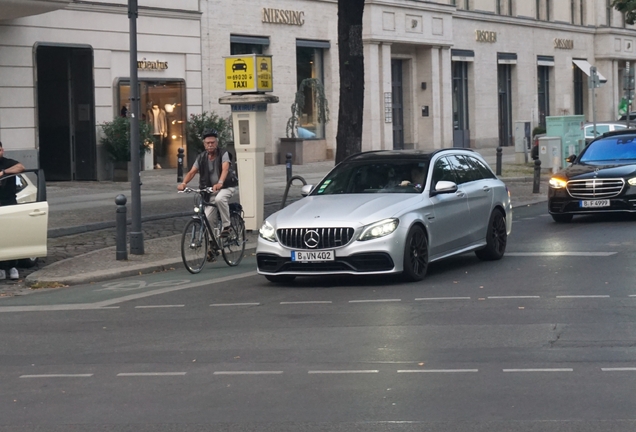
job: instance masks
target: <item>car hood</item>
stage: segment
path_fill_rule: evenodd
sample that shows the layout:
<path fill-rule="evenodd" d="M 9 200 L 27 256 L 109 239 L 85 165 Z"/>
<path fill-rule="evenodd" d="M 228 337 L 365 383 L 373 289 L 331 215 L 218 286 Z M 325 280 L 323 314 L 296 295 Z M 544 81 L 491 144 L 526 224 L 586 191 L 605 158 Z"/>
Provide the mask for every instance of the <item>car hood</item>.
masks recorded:
<path fill-rule="evenodd" d="M 573 165 L 560 172 L 569 180 L 579 180 L 599 178 L 615 178 L 636 176 L 636 164 L 623 164 L 619 165 L 615 164 L 609 165 L 580 165 Z"/>
<path fill-rule="evenodd" d="M 418 194 L 348 194 L 340 195 L 309 196 L 299 200 L 270 216 L 267 220 L 276 228 L 347 227 L 360 227 L 387 218 L 399 216 L 404 210 L 421 201 L 424 195 Z"/>

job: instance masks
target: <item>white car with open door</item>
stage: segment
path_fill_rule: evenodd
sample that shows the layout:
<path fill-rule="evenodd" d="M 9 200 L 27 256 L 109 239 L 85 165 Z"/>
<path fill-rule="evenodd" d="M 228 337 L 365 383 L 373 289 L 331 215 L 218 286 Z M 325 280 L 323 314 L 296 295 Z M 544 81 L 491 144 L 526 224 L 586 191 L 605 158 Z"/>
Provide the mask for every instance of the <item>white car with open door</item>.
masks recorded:
<path fill-rule="evenodd" d="M 48 214 L 49 210 L 46 195 L 46 189 L 44 175 L 42 170 L 27 170 L 19 175 L 8 175 L 3 177 L 2 181 L 16 181 L 18 205 L 0 206 L 0 225 L 2 229 L 2 240 L 0 244 L 0 261 L 11 260 L 20 260 L 20 267 L 27 267 L 34 264 L 39 257 L 47 256 L 48 224 Z"/>

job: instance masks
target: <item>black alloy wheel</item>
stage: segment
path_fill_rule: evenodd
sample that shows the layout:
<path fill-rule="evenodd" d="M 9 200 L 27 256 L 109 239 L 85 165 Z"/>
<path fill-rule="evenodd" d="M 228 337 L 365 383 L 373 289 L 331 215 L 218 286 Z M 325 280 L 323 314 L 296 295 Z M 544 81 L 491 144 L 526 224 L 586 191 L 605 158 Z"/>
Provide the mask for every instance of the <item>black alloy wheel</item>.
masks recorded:
<path fill-rule="evenodd" d="M 483 248 L 475 251 L 476 256 L 481 260 L 490 261 L 501 259 L 504 255 L 507 243 L 507 238 L 506 219 L 502 211 L 497 209 L 492 212 L 489 222 L 486 237 L 486 246 Z"/>
<path fill-rule="evenodd" d="M 420 281 L 424 279 L 428 265 L 428 243 L 426 235 L 422 227 L 418 225 L 411 228 L 407 236 L 405 245 L 403 267 L 403 277 L 408 281 Z"/>

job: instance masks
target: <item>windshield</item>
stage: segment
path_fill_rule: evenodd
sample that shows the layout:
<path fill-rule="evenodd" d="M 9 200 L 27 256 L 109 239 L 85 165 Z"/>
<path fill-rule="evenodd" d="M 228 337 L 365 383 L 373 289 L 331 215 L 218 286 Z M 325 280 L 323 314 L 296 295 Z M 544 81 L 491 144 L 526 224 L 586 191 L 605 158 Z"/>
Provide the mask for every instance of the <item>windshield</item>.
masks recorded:
<path fill-rule="evenodd" d="M 371 161 L 344 163 L 337 166 L 315 187 L 311 195 L 357 194 L 366 193 L 420 193 L 423 189 L 428 170 L 428 161 L 418 160 L 393 160 L 391 161 Z"/>
<path fill-rule="evenodd" d="M 580 157 L 579 162 L 585 163 L 604 162 L 619 162 L 624 160 L 627 163 L 632 163 L 636 158 L 636 136 L 619 136 L 606 138 L 590 143 Z"/>

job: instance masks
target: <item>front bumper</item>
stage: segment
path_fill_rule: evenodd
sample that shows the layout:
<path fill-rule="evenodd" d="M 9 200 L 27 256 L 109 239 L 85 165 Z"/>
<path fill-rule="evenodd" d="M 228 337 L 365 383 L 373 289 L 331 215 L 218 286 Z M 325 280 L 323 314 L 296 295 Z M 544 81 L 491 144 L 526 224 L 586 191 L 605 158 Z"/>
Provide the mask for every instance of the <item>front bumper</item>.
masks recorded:
<path fill-rule="evenodd" d="M 606 207 L 590 208 L 585 208 L 581 207 L 581 199 L 571 197 L 566 190 L 550 188 L 548 192 L 548 210 L 550 214 L 591 214 L 619 212 L 636 213 L 636 195 L 623 194 L 617 197 L 609 198 L 610 202 L 610 206 Z"/>

